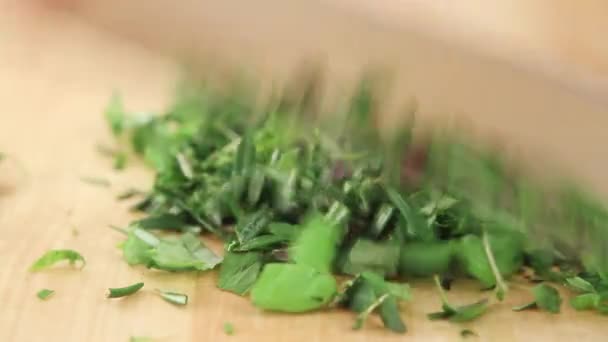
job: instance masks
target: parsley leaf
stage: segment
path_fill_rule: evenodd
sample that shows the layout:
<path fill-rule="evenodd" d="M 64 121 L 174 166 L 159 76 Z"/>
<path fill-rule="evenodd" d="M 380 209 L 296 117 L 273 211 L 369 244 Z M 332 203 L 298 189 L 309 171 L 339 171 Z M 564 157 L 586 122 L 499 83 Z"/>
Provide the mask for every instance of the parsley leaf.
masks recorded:
<path fill-rule="evenodd" d="M 399 266 L 399 270 L 402 275 L 423 277 L 435 274 L 443 274 L 447 272 L 451 265 L 454 255 L 455 245 L 450 242 L 437 241 L 439 242 L 408 242 L 401 248 L 401 252 Z"/>
<path fill-rule="evenodd" d="M 202 271 L 214 268 L 222 259 L 216 255 L 203 244 L 197 237 L 190 233 L 183 234 L 178 238 L 172 238 L 159 239 L 154 235 L 140 228 L 134 228 L 128 233 L 128 237 L 122 247 L 125 260 L 132 265 L 143 264 L 150 267 L 168 271 Z"/>
<path fill-rule="evenodd" d="M 41 289 L 41 290 L 37 292 L 37 297 L 42 300 L 46 300 L 47 299 L 55 293 L 55 291 L 54 290 L 46 289 Z"/>
<path fill-rule="evenodd" d="M 455 322 L 467 322 L 476 319 L 485 313 L 488 308 L 488 300 L 484 299 L 468 305 L 460 306 L 456 307 L 450 304 L 441 284 L 438 276 L 434 276 L 435 283 L 442 300 L 442 311 L 428 314 L 427 317 L 431 320 L 446 319 Z"/>
<path fill-rule="evenodd" d="M 30 268 L 30 271 L 34 272 L 42 270 L 50 267 L 59 262 L 64 260 L 68 261 L 70 265 L 74 265 L 77 261 L 81 262 L 81 269 L 87 264 L 83 256 L 77 252 L 73 250 L 61 249 L 63 250 L 51 250 L 47 252 L 32 264 Z"/>
<path fill-rule="evenodd" d="M 143 282 L 139 282 L 129 286 L 118 288 L 109 288 L 108 291 L 107 298 L 119 298 L 132 295 L 133 294 L 137 292 L 142 288 L 143 288 L 144 284 Z"/>
<path fill-rule="evenodd" d="M 304 312 L 318 309 L 327 305 L 337 292 L 337 283 L 333 276 L 326 273 L 322 273 L 310 266 L 303 264 L 288 264 L 270 263 L 265 266 L 256 282 L 251 290 L 251 298 L 254 305 L 266 310 L 288 312 Z"/>
<path fill-rule="evenodd" d="M 295 263 L 300 264 L 307 265 L 321 272 L 330 272 L 342 234 L 342 226 L 333 223 L 324 217 L 318 214 L 313 214 L 302 226 L 300 234 L 292 246 L 290 252 L 291 258 Z"/>
<path fill-rule="evenodd" d="M 162 299 L 172 304 L 178 305 L 179 306 L 183 306 L 187 304 L 188 302 L 188 296 L 184 294 L 176 292 L 171 291 L 159 290 L 157 289 L 156 291 Z"/>
<path fill-rule="evenodd" d="M 543 283 L 536 286 L 531 290 L 534 296 L 534 300 L 533 302 L 516 307 L 513 308 L 514 311 L 520 311 L 537 307 L 538 308 L 555 314 L 560 312 L 560 308 L 562 301 L 561 297 L 558 291 L 553 287 L 549 285 Z"/>
<path fill-rule="evenodd" d="M 366 239 L 359 239 L 349 251 L 346 262 L 342 268 L 342 271 L 347 274 L 356 275 L 365 271 L 372 271 L 387 276 L 392 276 L 396 275 L 400 251 L 399 245 L 391 241 L 385 242 L 377 242 Z"/>
<path fill-rule="evenodd" d="M 237 253 L 229 252 L 224 255 L 224 259 L 221 265 L 218 282 L 218 287 L 221 289 L 236 293 L 236 294 L 243 295 L 253 286 L 262 268 L 262 254 L 253 252 L 245 253 Z"/>
<path fill-rule="evenodd" d="M 234 327 L 232 323 L 226 322 L 223 327 L 224 333 L 229 336 L 230 336 L 234 335 L 235 331 Z"/>

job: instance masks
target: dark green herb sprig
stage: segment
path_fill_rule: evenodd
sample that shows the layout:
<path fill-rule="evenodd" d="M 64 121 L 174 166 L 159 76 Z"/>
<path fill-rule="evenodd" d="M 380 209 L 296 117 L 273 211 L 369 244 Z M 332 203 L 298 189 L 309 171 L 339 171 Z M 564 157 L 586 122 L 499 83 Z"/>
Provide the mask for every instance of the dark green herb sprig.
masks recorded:
<path fill-rule="evenodd" d="M 376 311 L 388 328 L 400 332 L 406 331 L 396 304 L 401 298 L 385 278 L 428 277 L 436 274 L 473 277 L 484 288 L 495 288 L 499 300 L 506 296 L 508 279 L 525 266 L 534 269 L 536 279 L 561 282 L 584 273 L 602 283 L 608 280 L 608 228 L 608 212 L 602 204 L 576 187 L 550 186 L 536 180 L 501 160 L 499 151 L 476 148 L 462 135 L 438 130 L 415 140 L 412 121 L 386 140 L 374 123 L 378 102 L 369 81 L 364 81 L 354 94 L 348 106 L 330 119 L 320 120 L 310 96 L 285 96 L 262 107 L 256 105 L 255 96 L 239 87 L 223 92 L 190 85 L 182 87 L 174 104 L 161 116 L 126 115 L 119 96 L 114 96 L 105 113 L 113 133 L 122 141 L 126 141 L 157 172 L 153 187 L 135 208 L 149 215 L 131 224 L 123 249 L 126 262 L 170 271 L 201 271 L 213 268 L 222 261 L 199 241 L 193 232 L 211 233 L 225 241 L 225 254 L 217 287 L 242 295 L 250 293 L 254 304 L 268 310 L 299 312 L 329 307 L 335 301 L 358 313 L 357 328 Z M 444 310 L 430 317 L 460 321 L 472 320 L 487 311 L 487 300 L 462 307 L 451 306 L 440 287 Z M 576 307 L 605 308 L 597 285 L 592 292 L 588 286 L 576 301 Z M 333 272 L 355 276 L 346 291 L 338 292 Z M 160 238 L 152 233 L 153 229 L 182 231 L 180 238 Z M 554 310 L 555 304 L 545 305 L 536 295 L 535 305 Z M 541 293 L 549 292 L 543 284 Z"/>

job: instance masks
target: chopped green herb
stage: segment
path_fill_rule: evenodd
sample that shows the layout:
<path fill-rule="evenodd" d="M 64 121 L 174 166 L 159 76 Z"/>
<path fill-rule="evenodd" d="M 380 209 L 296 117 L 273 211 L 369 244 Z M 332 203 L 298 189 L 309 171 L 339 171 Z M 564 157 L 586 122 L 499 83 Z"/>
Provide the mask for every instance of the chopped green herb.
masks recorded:
<path fill-rule="evenodd" d="M 130 336 L 129 342 L 153 342 L 154 340 L 153 338 L 147 337 L 140 337 L 132 336 L 131 338 Z"/>
<path fill-rule="evenodd" d="M 514 311 L 520 311 L 528 309 L 537 308 L 547 311 L 551 313 L 559 313 L 562 300 L 560 295 L 558 291 L 553 287 L 549 285 L 543 283 L 536 286 L 531 290 L 534 296 L 534 301 L 530 303 L 519 306 L 513 308 Z"/>
<path fill-rule="evenodd" d="M 143 288 L 144 284 L 143 282 L 139 282 L 129 286 L 118 288 L 109 288 L 108 291 L 107 298 L 117 298 L 129 296 L 137 292 L 142 288 Z"/>
<path fill-rule="evenodd" d="M 126 190 L 118 195 L 117 198 L 119 200 L 126 200 L 136 196 L 144 195 L 146 193 L 142 191 L 134 188 L 130 188 Z"/>
<path fill-rule="evenodd" d="M 322 117 L 309 84 L 305 86 L 306 94 L 286 94 L 261 106 L 258 95 L 239 85 L 227 92 L 189 83 L 182 86 L 174 103 L 161 115 L 128 115 L 119 96 L 115 95 L 104 112 L 111 129 L 120 142 L 130 142 L 132 148 L 157 174 L 150 191 L 124 194 L 123 199 L 140 193 L 145 196 L 133 208 L 146 214 L 143 219 L 132 222 L 121 247 L 127 263 L 168 271 L 201 271 L 215 268 L 223 260 L 203 244 L 196 234 L 211 234 L 224 241 L 224 259 L 217 287 L 242 295 L 250 291 L 253 304 L 265 310 L 304 312 L 340 304 L 358 313 L 358 326 L 371 314 L 378 314 L 387 328 L 401 333 L 406 330 L 399 311 L 399 302 L 410 297 L 407 286 L 383 279 L 440 275 L 454 279 L 469 276 L 477 280 L 482 288 L 493 288 L 501 301 L 508 290 L 507 280 L 525 265 L 535 270 L 534 280 L 560 282 L 577 292 L 570 302 L 577 310 L 592 309 L 600 313 L 608 312 L 608 265 L 606 253 L 608 210 L 604 204 L 576 187 L 551 185 L 507 164 L 499 151 L 483 148 L 454 131 L 430 131 L 419 136 L 411 119 L 387 139 L 376 124 L 377 100 L 369 78 L 355 90 L 342 116 Z M 449 304 L 441 287 L 442 311 L 428 317 L 459 322 L 472 320 L 487 312 L 487 300 L 459 307 Z M 535 301 L 521 308 L 538 307 L 555 313 L 562 299 L 547 287 L 534 289 Z M 339 294 L 333 272 L 356 276 Z M 151 229 L 168 230 L 160 238 Z M 114 153 L 118 167 L 123 158 Z M 129 153 L 122 145 L 117 151 Z"/>
<path fill-rule="evenodd" d="M 319 215 L 314 215 L 308 219 L 301 229 L 301 233 L 292 246 L 291 254 L 291 258 L 295 263 L 309 266 L 320 272 L 330 272 L 333 263 L 338 245 L 343 234 L 342 227 Z"/>
<path fill-rule="evenodd" d="M 132 265 L 143 264 L 149 267 L 169 271 L 202 271 L 214 268 L 222 259 L 216 255 L 203 244 L 197 237 L 190 233 L 183 234 L 177 239 L 160 239 L 151 233 L 140 228 L 134 228 L 128 233 L 128 237 L 122 247 L 125 260 Z"/>
<path fill-rule="evenodd" d="M 266 310 L 288 312 L 303 312 L 315 310 L 326 306 L 331 300 L 337 292 L 337 284 L 335 278 L 329 274 L 322 273 L 308 265 L 271 263 L 266 265 L 251 290 L 251 298 L 254 305 Z"/>
<path fill-rule="evenodd" d="M 427 277 L 436 274 L 444 274 L 449 270 L 454 256 L 454 244 L 450 242 L 437 241 L 439 242 L 413 242 L 405 244 L 401 249 L 399 266 L 399 270 L 402 275 L 409 276 Z"/>
<path fill-rule="evenodd" d="M 234 334 L 235 332 L 233 324 L 229 322 L 225 322 L 223 327 L 224 333 L 229 336 L 235 335 Z"/>
<path fill-rule="evenodd" d="M 442 311 L 433 313 L 427 315 L 430 320 L 446 319 L 455 322 L 465 322 L 473 320 L 484 314 L 487 310 L 488 306 L 488 300 L 486 299 L 481 300 L 472 304 L 456 307 L 451 305 L 449 302 L 441 284 L 438 276 L 434 277 L 436 286 L 440 294 L 442 301 Z"/>
<path fill-rule="evenodd" d="M 164 299 L 164 300 L 168 302 L 176 305 L 183 306 L 187 304 L 188 302 L 188 296 L 184 294 L 175 292 L 160 290 L 156 290 L 160 297 Z"/>
<path fill-rule="evenodd" d="M 383 295 L 378 298 L 368 306 L 365 310 L 358 314 L 355 323 L 353 327 L 353 329 L 357 330 L 362 328 L 364 323 L 367 319 L 370 314 L 380 306 L 384 303 L 384 301 L 389 297 L 389 293 Z"/>
<path fill-rule="evenodd" d="M 472 330 L 468 329 L 462 329 L 460 333 L 461 337 L 465 338 L 470 337 L 474 337 L 478 336 L 476 332 Z"/>
<path fill-rule="evenodd" d="M 348 254 L 346 262 L 342 269 L 343 273 L 354 275 L 367 271 L 372 271 L 387 276 L 392 276 L 396 275 L 399 262 L 400 251 L 399 244 L 392 242 L 376 242 L 365 239 L 359 239 L 351 249 Z"/>
<path fill-rule="evenodd" d="M 47 299 L 55 293 L 55 291 L 54 290 L 46 289 L 41 289 L 41 290 L 37 292 L 37 297 L 42 300 L 46 300 Z"/>
<path fill-rule="evenodd" d="M 580 293 L 592 292 L 596 292 L 595 288 L 591 283 L 584 279 L 580 277 L 571 277 L 573 278 L 568 278 L 566 279 L 567 285 L 576 291 Z"/>
<path fill-rule="evenodd" d="M 585 293 L 587 294 L 582 294 L 571 298 L 570 301 L 571 307 L 578 311 L 595 309 L 599 307 L 601 303 L 601 299 L 602 299 L 600 295 L 596 293 Z"/>
<path fill-rule="evenodd" d="M 33 272 L 46 269 L 61 261 L 68 261 L 70 265 L 74 265 L 77 261 L 81 263 L 81 269 L 87 264 L 83 256 L 77 252 L 73 250 L 50 250 L 32 264 L 29 270 Z"/>
<path fill-rule="evenodd" d="M 262 268 L 262 254 L 253 252 L 243 253 L 235 253 L 229 252 L 224 255 L 224 260 L 221 265 L 218 283 L 218 287 L 221 289 L 233 292 L 240 295 L 244 295 L 254 284 Z"/>
<path fill-rule="evenodd" d="M 95 186 L 103 187 L 107 188 L 111 186 L 111 182 L 107 179 L 98 177 L 92 177 L 84 176 L 86 177 L 82 177 L 79 179 L 85 183 Z"/>

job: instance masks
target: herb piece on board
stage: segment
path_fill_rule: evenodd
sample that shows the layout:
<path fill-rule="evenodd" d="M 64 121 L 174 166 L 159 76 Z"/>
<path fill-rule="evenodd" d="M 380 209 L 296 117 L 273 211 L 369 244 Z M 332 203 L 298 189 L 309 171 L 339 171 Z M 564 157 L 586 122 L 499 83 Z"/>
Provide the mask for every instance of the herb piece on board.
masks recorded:
<path fill-rule="evenodd" d="M 142 264 L 152 268 L 169 271 L 203 271 L 213 268 L 220 263 L 222 259 L 206 247 L 197 237 L 190 233 L 183 234 L 178 238 L 169 239 L 171 238 L 160 239 L 153 234 L 140 228 L 134 228 L 128 232 L 128 237 L 122 246 L 124 259 L 131 265 Z"/>
<path fill-rule="evenodd" d="M 493 287 L 497 285 L 497 278 L 502 284 L 502 278 L 510 275 L 517 271 L 523 263 L 523 250 L 520 242 L 518 238 L 512 235 L 505 234 L 503 235 L 492 235 L 484 239 L 474 235 L 466 235 L 460 241 L 457 253 L 460 263 L 467 273 L 479 280 L 484 287 Z M 493 257 L 494 262 L 490 263 L 488 256 L 488 249 Z M 500 272 L 495 273 L 495 269 Z"/>
<path fill-rule="evenodd" d="M 111 182 L 107 179 L 106 178 L 96 177 L 84 176 L 80 178 L 81 181 L 90 185 L 108 188 L 111 186 Z"/>
<path fill-rule="evenodd" d="M 406 327 L 401 317 L 398 304 L 400 301 L 409 300 L 411 296 L 409 288 L 406 284 L 402 284 L 387 282 L 380 276 L 371 272 L 364 272 L 353 280 L 340 296 L 342 304 L 346 305 L 352 310 L 358 313 L 354 328 L 357 329 L 361 327 L 372 312 L 378 312 L 383 323 L 387 328 L 398 333 L 402 333 L 406 331 Z"/>
<path fill-rule="evenodd" d="M 450 304 L 446 294 L 441 284 L 439 277 L 435 274 L 434 280 L 442 301 L 442 311 L 428 314 L 427 317 L 431 320 L 446 319 L 455 322 L 464 322 L 471 321 L 478 318 L 486 312 L 488 308 L 488 300 L 486 299 L 481 300 L 472 304 L 456 307 Z"/>
<path fill-rule="evenodd" d="M 587 310 L 597 309 L 600 307 L 602 300 L 602 295 L 598 293 L 594 285 L 588 281 L 578 276 L 576 277 L 567 278 L 566 281 L 567 286 L 577 292 L 579 293 L 570 299 L 570 303 L 571 307 L 578 311 Z"/>
<path fill-rule="evenodd" d="M 132 222 L 131 224 L 140 228 L 145 229 L 172 230 L 181 230 L 189 225 L 184 220 L 182 216 L 176 215 L 166 213 L 164 214 L 149 216 L 145 218 Z"/>
<path fill-rule="evenodd" d="M 188 296 L 185 294 L 170 291 L 160 290 L 157 289 L 156 291 L 162 299 L 163 299 L 168 302 L 176 305 L 183 306 L 187 304 L 188 302 Z"/>
<path fill-rule="evenodd" d="M 454 245 L 452 242 L 438 241 L 436 242 L 408 242 L 401 248 L 401 252 L 399 266 L 399 270 L 400 274 L 407 276 L 427 277 L 436 274 L 444 274 L 449 270 L 454 254 Z"/>
<path fill-rule="evenodd" d="M 534 301 L 524 305 L 518 306 L 513 308 L 514 311 L 520 311 L 534 308 L 538 308 L 542 310 L 550 312 L 555 314 L 560 312 L 560 308 L 562 300 L 560 295 L 558 291 L 553 287 L 549 285 L 543 283 L 536 286 L 531 290 L 534 296 Z"/>
<path fill-rule="evenodd" d="M 233 324 L 229 322 L 225 322 L 223 326 L 223 330 L 226 335 L 230 336 L 234 335 L 235 331 Z"/>
<path fill-rule="evenodd" d="M 37 292 L 37 297 L 42 300 L 46 300 L 47 299 L 55 293 L 55 291 L 54 290 L 46 289 L 41 289 L 41 290 Z"/>
<path fill-rule="evenodd" d="M 399 245 L 393 241 L 381 242 L 377 242 L 366 239 L 359 239 L 350 250 L 347 256 L 346 262 L 342 268 L 342 271 L 347 274 L 356 275 L 365 271 L 372 271 L 385 276 L 392 276 L 396 275 L 399 262 L 400 250 Z"/>
<path fill-rule="evenodd" d="M 252 287 L 258 277 L 263 264 L 261 253 L 252 252 L 244 253 L 239 253 L 227 252 L 221 265 L 218 282 L 218 287 L 221 289 L 236 293 L 236 294 L 243 295 Z"/>
<path fill-rule="evenodd" d="M 326 273 L 330 272 L 340 240 L 343 234 L 341 225 L 336 224 L 319 214 L 315 214 L 309 218 L 302 226 L 300 234 L 291 247 L 290 254 L 292 260 L 297 264 L 307 265 L 317 270 L 317 271 Z"/>
<path fill-rule="evenodd" d="M 468 329 L 464 329 L 460 331 L 460 336 L 464 338 L 473 337 L 477 337 L 478 335 L 475 331 Z"/>
<path fill-rule="evenodd" d="M 46 269 L 61 261 L 68 261 L 70 265 L 75 265 L 77 261 L 81 263 L 80 270 L 87 264 L 83 256 L 74 250 L 63 249 L 61 250 L 52 250 L 48 251 L 31 265 L 30 271 L 34 272 Z"/>
<path fill-rule="evenodd" d="M 236 235 L 238 240 L 240 244 L 246 243 L 260 234 L 263 230 L 270 223 L 272 218 L 270 211 L 266 210 L 262 210 L 252 214 L 242 217 L 237 224 L 235 228 Z"/>
<path fill-rule="evenodd" d="M 398 191 L 390 187 L 386 187 L 385 190 L 388 197 L 392 203 L 398 210 L 405 223 L 404 233 L 408 237 L 419 240 L 428 241 L 433 239 L 433 232 L 428 226 L 422 215 L 418 211 L 414 210 L 408 201 L 405 200 Z"/>
<path fill-rule="evenodd" d="M 125 287 L 117 288 L 109 288 L 108 291 L 107 298 L 119 298 L 128 296 L 132 295 L 137 292 L 142 288 L 144 287 L 144 283 L 143 282 L 139 282 Z"/>
<path fill-rule="evenodd" d="M 265 310 L 288 312 L 303 312 L 315 310 L 324 307 L 330 302 L 337 292 L 337 284 L 335 279 L 332 275 L 320 272 L 311 266 L 304 264 L 288 264 L 270 263 L 265 266 L 251 290 L 251 298 L 254 305 Z"/>
<path fill-rule="evenodd" d="M 129 342 L 153 342 L 154 340 L 153 338 L 141 336 L 132 336 L 131 338 L 130 336 Z"/>

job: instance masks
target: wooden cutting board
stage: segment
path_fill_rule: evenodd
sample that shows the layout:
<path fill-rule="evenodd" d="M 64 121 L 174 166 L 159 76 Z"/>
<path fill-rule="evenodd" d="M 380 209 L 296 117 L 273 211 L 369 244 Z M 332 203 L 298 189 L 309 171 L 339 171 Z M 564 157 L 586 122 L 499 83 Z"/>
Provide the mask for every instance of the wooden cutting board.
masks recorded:
<path fill-rule="evenodd" d="M 145 111 L 159 110 L 168 99 L 177 73 L 177 65 L 142 48 L 97 30 L 70 17 L 40 12 L 25 14 L 9 8 L 0 23 L 0 150 L 9 156 L 0 165 L 0 278 L 0 341 L 76 341 L 128 341 L 131 336 L 148 336 L 163 341 L 321 341 L 343 338 L 353 341 L 392 340 L 427 341 L 459 341 L 462 328 L 472 329 L 480 336 L 469 339 L 484 341 L 522 341 L 533 340 L 564 341 L 605 341 L 608 330 L 606 318 L 590 313 L 575 313 L 565 304 L 561 315 L 532 312 L 512 313 L 510 307 L 530 300 L 524 284 L 515 283 L 505 303 L 495 306 L 481 320 L 465 325 L 428 321 L 424 315 L 439 308 L 439 299 L 428 282 L 413 282 L 414 301 L 403 306 L 403 315 L 410 331 L 404 336 L 384 331 L 377 319 L 370 320 L 362 331 L 352 331 L 353 314 L 337 311 L 298 315 L 282 315 L 259 312 L 246 299 L 215 289 L 216 274 L 209 272 L 198 276 L 164 273 L 126 266 L 116 246 L 123 237 L 108 228 L 109 224 L 124 225 L 135 217 L 127 211 L 129 203 L 116 201 L 117 194 L 130 187 L 147 187 L 151 180 L 151 173 L 131 158 L 126 172 L 112 170 L 112 162 L 96 152 L 95 145 L 113 143 L 101 114 L 112 91 L 121 90 L 129 109 Z M 80 251 L 88 261 L 83 271 L 61 267 L 34 274 L 27 272 L 30 263 L 51 248 L 70 248 Z M 109 300 L 105 298 L 106 288 L 131 284 L 138 281 L 146 282 L 145 290 L 127 299 Z M 179 308 L 162 301 L 151 292 L 155 287 L 189 293 L 190 301 L 186 307 Z M 457 282 L 450 296 L 456 301 L 468 302 L 490 295 L 480 292 L 473 284 Z M 93 186 L 82 181 L 83 176 L 109 179 L 110 187 Z M 54 289 L 57 293 L 47 301 L 36 299 L 36 292 L 42 288 Z M 236 335 L 227 337 L 222 328 L 227 321 L 234 325 Z"/>

